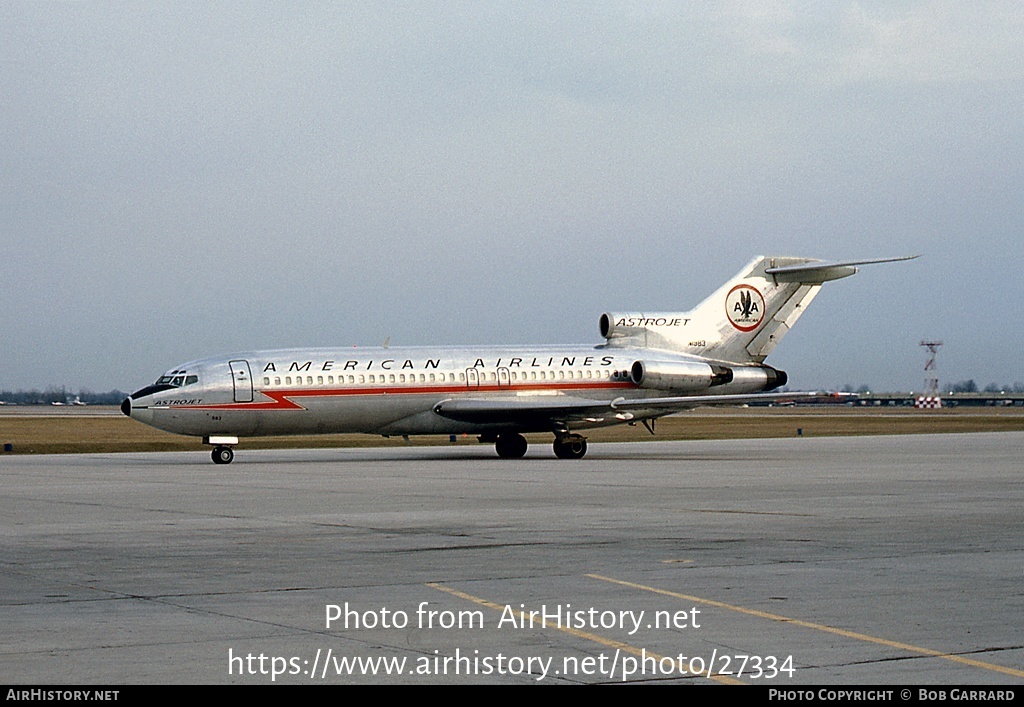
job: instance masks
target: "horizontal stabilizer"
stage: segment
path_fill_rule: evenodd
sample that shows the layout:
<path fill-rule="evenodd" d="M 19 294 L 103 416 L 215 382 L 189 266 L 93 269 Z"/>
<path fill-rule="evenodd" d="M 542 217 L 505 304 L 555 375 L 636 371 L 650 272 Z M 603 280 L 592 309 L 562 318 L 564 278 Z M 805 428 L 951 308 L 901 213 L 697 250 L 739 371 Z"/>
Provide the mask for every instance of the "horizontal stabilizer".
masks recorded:
<path fill-rule="evenodd" d="M 774 276 L 778 281 L 808 283 L 821 283 L 855 274 L 859 265 L 863 265 L 911 260 L 921 256 L 912 256 L 841 262 L 826 262 L 814 261 L 800 264 L 766 268 L 764 273 Z"/>

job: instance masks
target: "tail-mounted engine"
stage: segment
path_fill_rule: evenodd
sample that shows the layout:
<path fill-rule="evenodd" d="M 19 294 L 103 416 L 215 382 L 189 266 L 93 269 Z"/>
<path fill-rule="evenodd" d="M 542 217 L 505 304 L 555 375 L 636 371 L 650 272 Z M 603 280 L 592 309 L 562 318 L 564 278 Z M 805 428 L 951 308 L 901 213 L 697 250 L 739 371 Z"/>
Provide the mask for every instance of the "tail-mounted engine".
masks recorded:
<path fill-rule="evenodd" d="M 732 370 L 723 366 L 695 361 L 681 361 L 669 362 L 636 360 L 631 367 L 631 380 L 640 387 L 681 391 L 692 391 L 705 390 L 714 386 L 723 385 L 732 381 Z"/>
<path fill-rule="evenodd" d="M 786 372 L 767 366 L 733 366 L 697 361 L 648 361 L 638 360 L 633 363 L 630 373 L 633 383 L 643 388 L 678 391 L 699 391 L 722 386 L 728 387 L 720 391 L 734 393 L 769 391 L 787 384 L 788 378 Z"/>
<path fill-rule="evenodd" d="M 765 365 L 757 365 L 755 366 L 742 366 L 732 367 L 734 386 L 738 389 L 734 392 L 761 391 L 770 391 L 786 385 L 788 381 L 788 375 L 784 371 Z"/>

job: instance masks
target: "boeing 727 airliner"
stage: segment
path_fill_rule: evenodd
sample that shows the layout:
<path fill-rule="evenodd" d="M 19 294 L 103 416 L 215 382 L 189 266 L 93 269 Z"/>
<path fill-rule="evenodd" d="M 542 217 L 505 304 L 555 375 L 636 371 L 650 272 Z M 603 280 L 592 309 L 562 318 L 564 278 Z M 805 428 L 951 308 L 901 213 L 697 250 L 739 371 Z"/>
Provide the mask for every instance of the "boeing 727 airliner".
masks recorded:
<path fill-rule="evenodd" d="M 125 415 L 162 430 L 200 437 L 213 447 L 213 462 L 228 464 L 241 437 L 330 433 L 370 433 L 388 436 L 472 434 L 494 445 L 500 458 L 520 458 L 527 452 L 526 432 L 553 432 L 556 457 L 577 460 L 585 455 L 588 446 L 581 430 L 640 421 L 649 427 L 659 417 L 702 405 L 737 404 L 782 397 L 769 392 L 787 384 L 787 374 L 763 362 L 826 282 L 855 274 L 859 265 L 910 259 L 897 258 L 835 263 L 792 257 L 759 257 L 690 312 L 601 314 L 599 325 L 605 343 L 595 345 L 465 348 L 369 348 L 297 349 L 245 352 L 199 360 L 174 367 L 151 385 L 132 393 L 120 406 Z"/>

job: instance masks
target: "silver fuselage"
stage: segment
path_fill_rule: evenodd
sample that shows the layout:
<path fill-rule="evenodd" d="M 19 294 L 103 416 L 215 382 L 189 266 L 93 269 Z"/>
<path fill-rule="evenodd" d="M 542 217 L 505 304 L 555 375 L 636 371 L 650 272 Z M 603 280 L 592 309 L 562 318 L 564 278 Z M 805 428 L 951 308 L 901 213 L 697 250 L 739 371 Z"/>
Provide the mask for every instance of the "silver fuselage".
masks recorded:
<path fill-rule="evenodd" d="M 185 435 L 242 437 L 334 433 L 366 433 L 393 435 L 481 433 L 491 431 L 552 431 L 551 421 L 524 420 L 475 423 L 450 419 L 434 412 L 439 402 L 463 398 L 525 401 L 577 397 L 593 401 L 666 396 L 678 390 L 643 387 L 631 378 L 631 367 L 640 360 L 695 362 L 697 358 L 664 351 L 598 346 L 572 345 L 548 347 L 298 349 L 244 352 L 189 362 L 168 372 L 161 380 L 195 381 L 157 391 L 154 385 L 136 392 L 130 400 L 129 416 L 157 428 Z M 688 392 L 711 394 L 745 393 L 765 389 L 761 379 L 692 389 Z M 643 415 L 610 415 L 572 420 L 571 428 L 582 429 L 618 424 Z"/>

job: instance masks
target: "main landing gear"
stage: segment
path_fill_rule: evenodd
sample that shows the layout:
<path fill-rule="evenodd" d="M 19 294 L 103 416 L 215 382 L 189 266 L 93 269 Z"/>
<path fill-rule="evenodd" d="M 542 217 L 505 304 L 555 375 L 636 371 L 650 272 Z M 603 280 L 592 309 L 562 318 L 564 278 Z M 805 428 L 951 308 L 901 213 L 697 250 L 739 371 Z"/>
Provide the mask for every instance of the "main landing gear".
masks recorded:
<path fill-rule="evenodd" d="M 490 439 L 481 438 L 482 442 L 493 441 L 499 457 L 505 459 L 515 459 L 522 458 L 527 451 L 528 443 L 522 435 L 517 433 L 504 433 Z M 566 434 L 556 437 L 553 445 L 555 456 L 561 459 L 580 459 L 585 456 L 587 449 L 587 441 L 583 436 L 576 434 Z"/>
<path fill-rule="evenodd" d="M 586 438 L 576 434 L 572 434 L 556 438 L 553 444 L 554 454 L 561 459 L 580 459 L 585 456 L 587 449 L 587 443 Z"/>
<path fill-rule="evenodd" d="M 495 448 L 497 453 L 500 458 L 509 459 L 515 459 L 522 458 L 526 453 L 528 444 L 526 439 L 521 435 L 517 433 L 498 435 L 495 441 Z"/>

